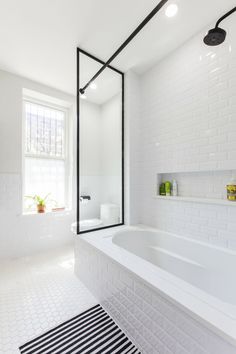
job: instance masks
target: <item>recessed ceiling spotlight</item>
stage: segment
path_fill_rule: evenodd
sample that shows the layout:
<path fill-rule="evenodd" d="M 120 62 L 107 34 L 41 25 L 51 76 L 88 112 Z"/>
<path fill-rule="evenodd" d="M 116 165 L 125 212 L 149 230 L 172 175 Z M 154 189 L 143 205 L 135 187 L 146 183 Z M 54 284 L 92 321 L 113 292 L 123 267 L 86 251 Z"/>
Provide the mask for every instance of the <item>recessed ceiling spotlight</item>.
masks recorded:
<path fill-rule="evenodd" d="M 178 10 L 178 6 L 175 4 L 171 4 L 166 8 L 165 15 L 168 17 L 173 17 L 177 14 Z"/>
<path fill-rule="evenodd" d="M 96 90 L 97 88 L 97 87 L 96 83 L 92 82 L 89 86 L 92 90 Z"/>

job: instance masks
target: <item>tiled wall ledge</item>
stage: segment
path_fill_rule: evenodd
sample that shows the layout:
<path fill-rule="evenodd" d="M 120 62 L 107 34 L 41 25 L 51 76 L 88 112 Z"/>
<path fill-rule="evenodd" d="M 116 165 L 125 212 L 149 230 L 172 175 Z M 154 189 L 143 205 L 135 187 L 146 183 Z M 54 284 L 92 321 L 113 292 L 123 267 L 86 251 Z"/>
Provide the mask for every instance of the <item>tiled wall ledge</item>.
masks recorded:
<path fill-rule="evenodd" d="M 84 283 L 113 318 L 134 343 L 139 347 L 143 354 L 235 354 L 235 347 L 233 347 L 187 314 L 182 311 L 164 298 L 159 292 L 154 290 L 146 284 L 138 277 L 101 252 L 78 237 L 76 238 L 75 253 L 76 260 L 75 265 L 75 270 L 76 274 Z"/>
<path fill-rule="evenodd" d="M 157 174 L 157 189 L 156 194 L 157 198 L 161 199 L 176 200 L 180 201 L 201 203 L 210 204 L 217 204 L 231 206 L 236 206 L 236 203 L 227 200 L 227 192 L 226 187 L 230 182 L 232 178 L 236 178 L 236 170 L 219 170 L 215 171 L 204 171 L 184 172 L 162 173 Z M 170 181 L 171 183 L 174 178 L 177 182 L 178 186 L 178 197 L 168 197 L 159 195 L 159 186 L 161 182 Z"/>
<path fill-rule="evenodd" d="M 179 201 L 195 203 L 206 204 L 219 205 L 236 207 L 236 202 L 220 199 L 216 199 L 193 197 L 188 197 L 176 196 L 178 197 L 170 196 L 165 196 L 157 195 L 155 198 L 163 200 Z"/>

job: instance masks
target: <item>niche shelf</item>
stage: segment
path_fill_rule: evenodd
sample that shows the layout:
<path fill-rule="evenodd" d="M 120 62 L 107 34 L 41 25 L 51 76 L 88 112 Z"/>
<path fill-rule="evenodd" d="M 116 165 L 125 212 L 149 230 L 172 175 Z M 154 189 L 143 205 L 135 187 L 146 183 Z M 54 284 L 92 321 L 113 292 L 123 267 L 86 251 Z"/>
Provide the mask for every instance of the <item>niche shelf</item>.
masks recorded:
<path fill-rule="evenodd" d="M 175 201 L 190 202 L 194 203 L 207 204 L 219 205 L 230 206 L 236 207 L 236 202 L 226 200 L 222 199 L 207 198 L 191 197 L 187 197 L 175 196 L 177 197 L 171 196 L 164 196 L 158 195 L 154 198 L 158 199 Z"/>
<path fill-rule="evenodd" d="M 160 200 L 177 201 L 182 202 L 186 202 L 215 205 L 220 205 L 232 207 L 236 207 L 236 202 L 227 200 L 227 195 L 226 186 L 232 177 L 236 177 L 236 169 L 232 170 L 226 170 L 204 171 L 171 172 L 165 173 L 161 173 L 157 174 L 157 186 L 159 186 L 161 182 L 168 181 L 176 180 L 178 185 L 178 196 L 163 196 L 159 195 L 159 187 L 157 188 L 155 198 Z"/>

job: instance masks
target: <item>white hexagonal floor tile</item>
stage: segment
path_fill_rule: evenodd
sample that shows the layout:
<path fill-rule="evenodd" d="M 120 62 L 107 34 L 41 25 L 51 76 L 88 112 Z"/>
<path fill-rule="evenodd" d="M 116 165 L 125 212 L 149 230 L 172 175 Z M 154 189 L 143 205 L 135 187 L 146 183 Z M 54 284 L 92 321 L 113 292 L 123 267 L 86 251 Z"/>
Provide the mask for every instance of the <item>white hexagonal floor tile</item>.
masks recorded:
<path fill-rule="evenodd" d="M 12 261 L 5 262 L 0 264 L 0 315 L 1 319 L 0 332 L 0 354 L 12 354 L 19 353 L 18 347 L 33 338 L 78 314 L 97 303 L 97 301 L 79 280 L 74 276 L 74 253 L 72 248 L 68 247 L 63 249 Z"/>

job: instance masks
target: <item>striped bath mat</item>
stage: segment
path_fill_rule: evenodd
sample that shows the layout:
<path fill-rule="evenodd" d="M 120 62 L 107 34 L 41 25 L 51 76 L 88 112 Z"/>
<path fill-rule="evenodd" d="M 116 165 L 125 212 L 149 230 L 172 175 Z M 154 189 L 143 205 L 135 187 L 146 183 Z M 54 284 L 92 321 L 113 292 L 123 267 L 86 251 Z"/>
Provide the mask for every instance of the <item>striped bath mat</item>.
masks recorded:
<path fill-rule="evenodd" d="M 115 323 L 112 319 L 100 305 L 96 305 L 88 310 L 56 327 L 53 329 L 21 346 L 19 348 L 21 353 L 26 354 L 90 354 L 94 353 L 101 354 L 142 354 Z"/>

